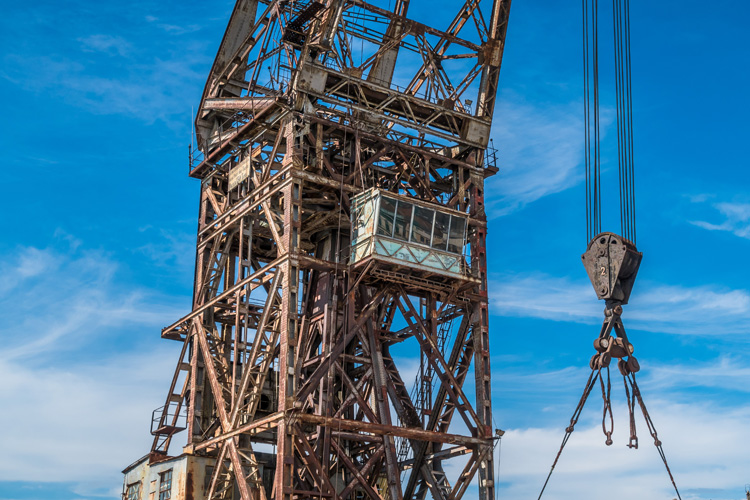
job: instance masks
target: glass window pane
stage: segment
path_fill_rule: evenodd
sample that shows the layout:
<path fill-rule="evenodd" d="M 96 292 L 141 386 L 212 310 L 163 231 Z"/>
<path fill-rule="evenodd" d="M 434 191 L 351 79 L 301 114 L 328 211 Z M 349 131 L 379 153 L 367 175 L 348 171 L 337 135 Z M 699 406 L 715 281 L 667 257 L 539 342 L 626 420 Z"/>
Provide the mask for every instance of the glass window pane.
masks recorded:
<path fill-rule="evenodd" d="M 408 240 L 412 211 L 413 205 L 407 202 L 399 201 L 397 205 L 396 216 L 394 230 L 394 238 L 400 239 L 406 241 Z"/>
<path fill-rule="evenodd" d="M 128 486 L 127 493 L 127 500 L 141 500 L 140 497 L 140 483 L 136 483 Z"/>
<path fill-rule="evenodd" d="M 214 471 L 214 467 L 210 466 L 206 466 L 205 469 L 204 482 L 204 486 L 203 490 L 204 496 L 208 493 L 213 476 Z"/>
<path fill-rule="evenodd" d="M 436 212 L 434 227 L 433 232 L 432 247 L 439 250 L 446 250 L 446 248 L 448 237 L 448 230 L 450 215 L 440 212 Z"/>
<path fill-rule="evenodd" d="M 464 218 L 461 217 L 451 216 L 452 222 L 451 220 L 450 234 L 448 246 L 448 251 L 455 253 L 463 253 L 465 233 L 465 226 L 466 222 Z"/>
<path fill-rule="evenodd" d="M 160 474 L 159 500 L 171 500 L 172 473 L 172 469 L 167 471 Z"/>
<path fill-rule="evenodd" d="M 415 209 L 410 242 L 429 246 L 431 238 L 434 216 L 435 212 L 433 210 L 416 206 Z"/>
<path fill-rule="evenodd" d="M 382 196 L 380 203 L 380 210 L 378 226 L 378 234 L 388 236 L 390 237 L 393 233 L 393 228 L 396 205 L 396 201 Z"/>

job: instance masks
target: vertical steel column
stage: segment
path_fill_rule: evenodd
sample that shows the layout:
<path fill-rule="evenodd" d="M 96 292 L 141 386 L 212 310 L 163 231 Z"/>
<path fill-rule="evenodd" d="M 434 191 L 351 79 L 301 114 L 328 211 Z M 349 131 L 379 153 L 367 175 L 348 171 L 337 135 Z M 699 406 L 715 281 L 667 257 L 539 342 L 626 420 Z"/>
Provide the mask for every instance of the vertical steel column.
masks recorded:
<path fill-rule="evenodd" d="M 476 226 L 471 239 L 472 268 L 480 282 L 477 292 L 481 299 L 475 302 L 472 314 L 472 334 L 473 338 L 476 394 L 476 409 L 482 428 L 477 429 L 478 433 L 489 440 L 479 457 L 479 500 L 494 500 L 495 496 L 492 430 L 491 383 L 491 363 L 489 351 L 489 323 L 487 282 L 486 225 Z M 484 199 L 484 180 L 481 173 L 471 172 L 470 213 L 472 218 L 482 223 L 486 222 Z"/>
<path fill-rule="evenodd" d="M 279 394 L 278 411 L 285 415 L 277 428 L 277 460 L 274 486 L 275 500 L 292 500 L 295 475 L 294 458 L 294 432 L 291 419 L 295 401 L 297 370 L 295 363 L 298 340 L 298 316 L 299 266 L 298 257 L 300 239 L 301 213 L 300 203 L 302 186 L 301 181 L 295 178 L 295 170 L 302 163 L 301 152 L 296 146 L 296 132 L 294 123 L 291 119 L 285 125 L 286 153 L 283 164 L 292 180 L 291 184 L 284 189 L 283 199 L 284 225 L 282 241 L 285 248 L 279 249 L 279 253 L 286 252 L 286 261 L 280 265 L 283 273 L 279 362 Z"/>
<path fill-rule="evenodd" d="M 187 334 L 191 336 L 190 345 L 190 373 L 187 424 L 187 445 L 199 442 L 203 431 L 201 423 L 203 419 L 204 396 L 206 392 L 206 380 L 203 366 L 205 361 L 201 356 L 197 337 L 198 333 L 192 326 Z M 198 236 L 196 251 L 196 258 L 193 294 L 193 309 L 200 307 L 208 299 L 205 295 L 205 279 L 209 271 L 209 264 L 211 249 L 211 241 L 201 241 Z M 209 199 L 212 179 L 202 180 L 199 205 L 199 216 L 197 232 L 199 233 L 215 215 Z"/>

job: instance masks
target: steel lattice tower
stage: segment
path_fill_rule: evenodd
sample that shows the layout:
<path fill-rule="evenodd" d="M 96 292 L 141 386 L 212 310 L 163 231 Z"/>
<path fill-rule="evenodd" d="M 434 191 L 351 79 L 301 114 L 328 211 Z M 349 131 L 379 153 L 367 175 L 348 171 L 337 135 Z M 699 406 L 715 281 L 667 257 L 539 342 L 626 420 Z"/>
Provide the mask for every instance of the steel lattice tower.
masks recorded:
<path fill-rule="evenodd" d="M 192 150 L 190 176 L 201 180 L 193 311 L 162 331 L 163 337 L 184 343 L 165 406 L 154 413 L 152 464 L 165 459 L 174 433 L 187 429 L 187 455 L 208 457 L 205 498 L 278 499 L 460 499 L 476 478 L 481 500 L 494 500 L 493 448 L 485 236 L 484 179 L 496 172 L 494 157 L 487 149 L 511 0 L 466 0 L 443 31 L 408 18 L 409 0 L 379 6 L 358 0 L 292 1 L 238 0 L 206 83 L 195 122 L 198 148 Z M 415 371 L 402 352 L 420 361 L 413 389 L 409 389 Z"/>

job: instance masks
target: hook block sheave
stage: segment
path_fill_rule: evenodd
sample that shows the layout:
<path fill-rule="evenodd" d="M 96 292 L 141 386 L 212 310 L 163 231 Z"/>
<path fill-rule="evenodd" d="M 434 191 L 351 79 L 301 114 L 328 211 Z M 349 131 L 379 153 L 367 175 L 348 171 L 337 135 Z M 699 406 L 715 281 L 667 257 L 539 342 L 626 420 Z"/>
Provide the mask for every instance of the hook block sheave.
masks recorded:
<path fill-rule="evenodd" d="M 638 252 L 634 244 L 628 240 L 614 233 L 608 232 L 602 232 L 593 238 L 589 243 L 586 251 L 581 257 L 585 268 L 597 296 L 601 300 L 613 301 L 619 304 L 627 304 L 637 275 L 642 258 L 642 253 Z"/>

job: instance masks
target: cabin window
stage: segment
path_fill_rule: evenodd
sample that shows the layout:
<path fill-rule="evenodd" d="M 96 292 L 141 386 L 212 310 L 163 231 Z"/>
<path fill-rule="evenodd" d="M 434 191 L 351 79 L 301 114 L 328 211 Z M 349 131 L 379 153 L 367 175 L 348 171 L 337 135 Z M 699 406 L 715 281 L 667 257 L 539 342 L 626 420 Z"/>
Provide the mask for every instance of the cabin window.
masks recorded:
<path fill-rule="evenodd" d="M 352 215 L 350 262 L 355 263 L 371 258 L 397 264 L 402 261 L 406 265 L 451 276 L 466 276 L 470 272 L 470 257 L 464 254 L 467 250 L 466 242 L 468 226 L 468 216 L 446 206 L 414 200 L 373 188 L 352 198 Z M 259 410 L 264 410 L 268 402 L 262 399 Z M 270 407 L 274 406 L 276 402 L 270 401 Z"/>
<path fill-rule="evenodd" d="M 434 210 L 429 209 L 418 206 L 415 206 L 410 241 L 419 244 L 429 246 L 431 241 L 435 212 Z"/>
<path fill-rule="evenodd" d="M 399 240 L 430 247 L 436 250 L 447 251 L 453 253 L 463 253 L 466 233 L 466 219 L 462 217 L 448 214 L 440 211 L 414 204 L 401 200 L 396 200 L 384 196 L 380 197 L 380 208 L 377 220 L 377 234 Z M 356 227 L 353 232 L 355 240 L 358 235 Z"/>
<path fill-rule="evenodd" d="M 432 241 L 432 248 L 439 250 L 445 251 L 447 246 L 449 226 L 451 216 L 441 212 L 436 212 Z"/>
<path fill-rule="evenodd" d="M 398 201 L 397 205 L 394 232 L 393 237 L 404 241 L 408 241 L 412 217 L 413 205 L 410 203 L 402 201 Z"/>
<path fill-rule="evenodd" d="M 381 198 L 380 212 L 378 224 L 378 234 L 390 237 L 393 235 L 393 230 L 396 207 L 396 201 L 385 197 Z"/>
<path fill-rule="evenodd" d="M 464 240 L 465 236 L 466 222 L 462 217 L 451 216 L 451 221 L 448 245 L 448 251 L 454 253 L 463 253 Z"/>

